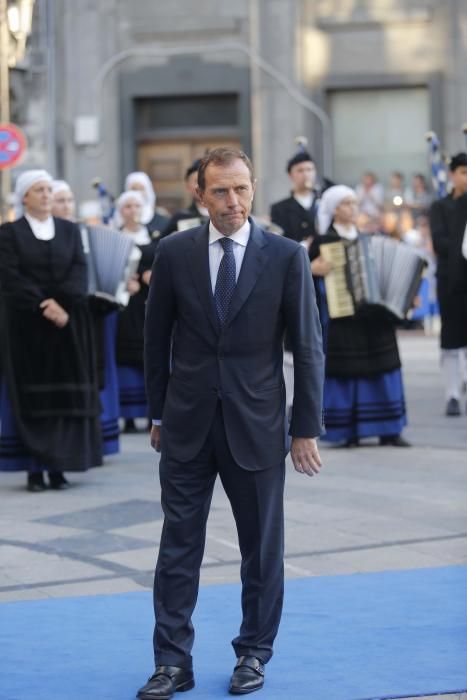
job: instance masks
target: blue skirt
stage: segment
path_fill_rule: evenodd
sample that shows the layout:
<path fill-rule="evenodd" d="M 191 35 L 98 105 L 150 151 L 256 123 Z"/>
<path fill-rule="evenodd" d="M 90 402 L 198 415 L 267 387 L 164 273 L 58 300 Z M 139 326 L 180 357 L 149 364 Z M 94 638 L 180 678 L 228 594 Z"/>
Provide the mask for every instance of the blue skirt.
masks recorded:
<path fill-rule="evenodd" d="M 0 471 L 7 472 L 25 471 L 32 473 L 47 471 L 47 465 L 43 464 L 34 456 L 28 451 L 19 435 L 16 421 L 13 414 L 5 382 L 0 382 Z"/>
<path fill-rule="evenodd" d="M 144 374 L 144 370 L 136 367 L 122 366 L 118 366 L 119 395 L 120 405 L 120 416 L 125 419 L 148 417 L 148 409 L 145 390 Z"/>
<path fill-rule="evenodd" d="M 371 378 L 341 378 L 327 377 L 325 381 L 324 394 L 324 406 L 326 433 L 322 439 L 331 442 L 338 442 L 377 436 L 399 435 L 407 423 L 402 377 L 400 368 Z"/>
<path fill-rule="evenodd" d="M 104 387 L 100 392 L 100 399 L 102 407 L 102 411 L 100 419 L 102 434 L 102 449 L 103 455 L 111 455 L 119 452 L 119 408 L 118 381 L 116 359 L 116 338 L 117 330 L 118 312 L 113 312 L 105 317 L 104 322 Z"/>

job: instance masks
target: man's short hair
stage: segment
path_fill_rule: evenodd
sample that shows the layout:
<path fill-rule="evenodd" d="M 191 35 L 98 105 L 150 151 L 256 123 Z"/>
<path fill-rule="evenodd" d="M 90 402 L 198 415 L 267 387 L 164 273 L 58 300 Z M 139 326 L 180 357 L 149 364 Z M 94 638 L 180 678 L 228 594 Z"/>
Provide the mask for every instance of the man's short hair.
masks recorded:
<path fill-rule="evenodd" d="M 254 175 L 253 166 L 248 156 L 240 149 L 224 147 L 221 147 L 210 150 L 201 160 L 198 172 L 198 186 L 201 191 L 204 191 L 206 185 L 205 174 L 206 170 L 209 165 L 222 166 L 228 165 L 236 160 L 242 160 L 247 167 L 250 173 L 250 178 L 253 185 L 254 181 Z"/>
<path fill-rule="evenodd" d="M 449 164 L 450 171 L 453 172 L 458 168 L 467 166 L 467 152 L 460 152 L 452 157 Z"/>
<path fill-rule="evenodd" d="M 191 165 L 187 168 L 185 175 L 185 182 L 194 172 L 198 172 L 200 166 L 201 160 L 202 159 L 195 159 Z"/>

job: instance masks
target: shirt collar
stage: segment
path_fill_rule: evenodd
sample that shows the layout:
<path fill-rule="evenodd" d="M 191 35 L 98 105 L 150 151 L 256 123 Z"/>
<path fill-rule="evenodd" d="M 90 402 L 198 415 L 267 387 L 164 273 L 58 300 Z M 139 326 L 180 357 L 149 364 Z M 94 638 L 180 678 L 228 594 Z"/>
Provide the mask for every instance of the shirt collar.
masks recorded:
<path fill-rule="evenodd" d="M 229 236 L 230 239 L 239 244 L 245 247 L 247 246 L 250 235 L 250 221 L 247 220 L 237 231 Z M 225 237 L 220 231 L 219 232 L 210 220 L 209 225 L 209 245 L 210 245 Z"/>
<path fill-rule="evenodd" d="M 24 215 L 30 225 L 32 225 L 36 227 L 43 227 L 50 226 L 53 222 L 53 217 L 51 216 L 44 220 L 40 220 L 32 216 L 28 213 L 25 213 Z"/>
<path fill-rule="evenodd" d="M 354 240 L 358 237 L 358 233 L 357 228 L 353 226 L 349 228 L 345 227 L 334 222 L 334 228 L 341 238 L 344 238 L 348 240 Z"/>

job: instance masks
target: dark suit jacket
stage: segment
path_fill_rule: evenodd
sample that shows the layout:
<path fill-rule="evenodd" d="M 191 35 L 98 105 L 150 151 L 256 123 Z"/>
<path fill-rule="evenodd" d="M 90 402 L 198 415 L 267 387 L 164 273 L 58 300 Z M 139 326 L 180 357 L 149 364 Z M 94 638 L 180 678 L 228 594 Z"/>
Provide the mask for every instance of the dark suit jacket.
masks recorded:
<path fill-rule="evenodd" d="M 434 202 L 430 209 L 430 225 L 434 249 L 437 256 L 437 277 L 446 278 L 448 290 L 453 292 L 466 289 L 465 275 L 466 271 L 465 260 L 462 255 L 462 243 L 466 224 L 467 194 L 453 200 L 452 194 Z"/>
<path fill-rule="evenodd" d="M 313 237 L 317 235 L 316 218 L 318 201 L 324 191 L 334 184 L 325 178 L 323 184 L 319 189 L 314 192 L 315 196 L 311 209 L 306 209 L 292 196 L 272 204 L 270 212 L 271 221 L 282 228 L 285 236 L 299 242 L 309 237 Z"/>
<path fill-rule="evenodd" d="M 281 227 L 284 231 L 285 236 L 299 242 L 309 237 L 313 237 L 316 235 L 315 222 L 315 205 L 310 209 L 305 209 L 293 196 L 272 204 L 270 213 L 271 221 Z"/>
<path fill-rule="evenodd" d="M 285 328 L 290 332 L 295 361 L 295 394 L 290 430 L 291 436 L 316 437 L 322 432 L 322 413 L 323 358 L 321 332 L 308 258 L 303 247 L 294 242 L 262 230 L 251 221 L 251 232 L 226 324 L 221 329 L 216 316 L 210 279 L 208 246 L 209 236 L 208 224 L 162 239 L 156 252 L 147 307 L 145 331 L 145 367 L 150 416 L 154 419 L 162 419 L 162 450 L 172 458 L 184 462 L 193 459 L 202 447 L 212 423 L 217 403 L 221 397 L 227 439 L 236 463 L 249 471 L 278 466 L 286 456 L 285 395 L 282 365 L 282 347 Z"/>

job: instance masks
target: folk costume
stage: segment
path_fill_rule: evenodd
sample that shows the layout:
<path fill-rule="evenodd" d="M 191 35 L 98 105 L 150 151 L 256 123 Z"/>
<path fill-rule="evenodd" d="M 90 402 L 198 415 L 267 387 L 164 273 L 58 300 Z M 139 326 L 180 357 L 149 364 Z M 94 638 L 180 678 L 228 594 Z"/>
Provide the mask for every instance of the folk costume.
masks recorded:
<path fill-rule="evenodd" d="M 437 258 L 437 290 L 441 320 L 441 340 L 442 364 L 444 372 L 447 404 L 446 409 L 447 415 L 459 415 L 460 411 L 459 405 L 462 381 L 461 354 L 467 351 L 467 265 L 462 250 L 467 221 L 466 210 L 466 194 L 456 197 L 452 193 L 433 202 L 430 211 L 430 225 L 434 248 Z M 451 160 L 450 166 L 451 172 L 458 167 L 467 167 L 467 153 L 460 153 Z"/>
<path fill-rule="evenodd" d="M 400 360 L 394 326 L 385 312 L 369 308 L 355 316 L 330 319 L 328 312 L 324 278 L 315 274 L 315 285 L 323 332 L 326 359 L 325 372 L 324 405 L 326 432 L 322 439 L 331 442 L 342 442 L 350 446 L 358 443 L 361 438 L 379 437 L 381 444 L 406 445 L 400 434 L 407 422 Z M 354 226 L 347 230 L 332 221 L 335 210 L 344 197 L 355 196 L 354 191 L 344 186 L 336 186 L 327 190 L 321 202 L 320 223 L 323 227 L 332 220 L 324 235 L 315 238 L 310 249 L 310 261 L 319 257 L 322 244 L 345 240 L 353 240 L 359 235 Z"/>
<path fill-rule="evenodd" d="M 4 371 L 1 401 L 0 470 L 7 471 L 49 472 L 80 471 L 102 464 L 100 431 L 98 418 L 100 413 L 92 326 L 87 300 L 87 271 L 79 230 L 74 223 L 50 217 L 44 221 L 35 219 L 26 213 L 22 218 L 0 226 L 0 265 L 2 330 L 1 347 Z M 51 297 L 69 314 L 68 323 L 60 329 L 43 316 L 40 303 Z M 43 180 L 52 181 L 45 171 L 28 171 L 18 178 L 17 192 L 20 202 L 33 183 Z"/>
<path fill-rule="evenodd" d="M 120 417 L 125 419 L 127 432 L 135 429 L 133 419 L 138 418 L 149 418 L 148 413 L 144 377 L 143 353 L 144 347 L 144 323 L 148 290 L 148 286 L 143 277 L 144 273 L 151 270 L 159 237 L 152 238 L 147 226 L 141 223 L 137 231 L 132 231 L 122 226 L 121 231 L 132 237 L 141 252 L 141 256 L 137 272 L 137 278 L 140 285 L 140 290 L 131 296 L 128 305 L 118 314 L 118 324 L 116 342 L 116 350 L 118 381 L 119 389 Z M 127 191 L 120 196 L 117 204 L 118 210 L 127 200 L 135 197 L 139 200 L 140 194 L 134 191 Z"/>

